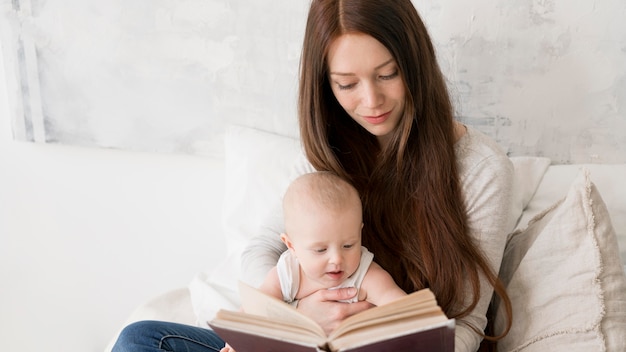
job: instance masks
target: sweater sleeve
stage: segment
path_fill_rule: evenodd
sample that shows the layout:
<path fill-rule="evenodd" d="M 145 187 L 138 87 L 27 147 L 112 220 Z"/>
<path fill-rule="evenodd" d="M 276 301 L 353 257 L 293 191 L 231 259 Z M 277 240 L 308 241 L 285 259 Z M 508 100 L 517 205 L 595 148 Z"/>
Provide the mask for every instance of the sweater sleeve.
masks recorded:
<path fill-rule="evenodd" d="M 256 287 L 260 286 L 270 269 L 276 265 L 281 254 L 287 249 L 280 239 L 280 235 L 284 230 L 284 225 L 282 209 L 282 203 L 279 201 L 274 204 L 267 204 L 272 210 L 259 229 L 259 233 L 249 241 L 241 256 L 241 280 L 250 285 Z M 300 175 L 314 171 L 312 165 L 308 162 L 302 153 L 298 158 L 291 170 L 289 181 L 293 180 Z"/>
<path fill-rule="evenodd" d="M 493 153 L 495 154 L 469 157 L 461 168 L 461 181 L 464 194 L 470 234 L 482 251 L 494 273 L 498 274 L 506 242 L 507 236 L 513 229 L 517 217 L 513 205 L 513 188 L 514 170 L 510 159 L 503 153 Z M 493 288 L 481 274 L 480 295 L 478 303 L 471 313 L 457 322 L 455 345 L 456 352 L 469 352 L 476 351 L 479 347 L 482 337 L 472 330 L 471 326 L 483 331 L 487 323 L 487 312 L 493 292 Z M 467 291 L 466 304 L 470 303 L 471 292 Z"/>

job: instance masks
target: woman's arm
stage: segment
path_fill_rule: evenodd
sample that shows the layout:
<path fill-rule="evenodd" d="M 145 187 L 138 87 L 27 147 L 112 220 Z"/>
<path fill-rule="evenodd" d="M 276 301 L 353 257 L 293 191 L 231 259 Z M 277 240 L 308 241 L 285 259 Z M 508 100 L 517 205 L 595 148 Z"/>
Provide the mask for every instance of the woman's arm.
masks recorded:
<path fill-rule="evenodd" d="M 281 254 L 287 249 L 283 242 L 280 239 L 279 235 L 282 225 L 277 225 L 273 228 L 269 227 L 262 229 L 261 233 L 250 240 L 242 254 L 241 259 L 241 280 L 246 283 L 254 287 L 260 287 L 265 278 L 273 267 L 275 267 Z"/>
<path fill-rule="evenodd" d="M 463 189 L 470 233 L 488 261 L 493 272 L 497 275 L 499 270 L 508 234 L 512 231 L 519 214 L 514 214 L 514 170 L 509 158 L 488 140 L 482 140 L 476 145 L 472 145 L 471 151 L 462 155 L 460 161 L 461 185 Z M 467 325 L 483 330 L 487 323 L 487 312 L 493 292 L 493 287 L 481 276 L 481 296 L 474 310 L 467 316 L 457 322 L 455 350 L 466 352 L 476 351 L 480 345 L 481 337 Z M 487 138 L 473 131 L 471 138 L 483 139 Z M 468 305 L 471 292 L 467 291 L 467 303 Z"/>

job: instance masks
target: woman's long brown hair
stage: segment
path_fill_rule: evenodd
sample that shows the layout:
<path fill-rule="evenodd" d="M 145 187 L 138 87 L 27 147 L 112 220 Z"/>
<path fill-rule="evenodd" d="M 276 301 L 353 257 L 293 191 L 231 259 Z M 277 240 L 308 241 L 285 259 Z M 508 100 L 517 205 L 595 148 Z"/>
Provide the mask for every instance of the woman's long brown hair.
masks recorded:
<path fill-rule="evenodd" d="M 484 275 L 505 304 L 508 315 L 507 329 L 499 336 L 485 338 L 497 340 L 507 333 L 511 324 L 510 301 L 502 284 L 469 234 L 454 149 L 455 139 L 453 109 L 444 79 L 436 60 L 435 51 L 426 29 L 410 0 L 389 1 L 377 0 L 313 0 L 309 12 L 301 60 L 298 109 L 301 136 L 307 157 L 316 169 L 333 171 L 351 181 L 361 194 L 364 210 L 363 244 L 375 253 L 378 263 L 391 274 L 399 286 L 409 293 L 427 286 L 434 292 L 439 303 L 448 316 L 459 318 L 466 316 L 474 309 L 480 297 L 480 273 Z M 388 146 L 382 149 L 374 136 L 358 125 L 342 108 L 334 97 L 329 81 L 326 59 L 330 43 L 344 33 L 362 33 L 372 36 L 385 46 L 396 60 L 407 93 L 403 117 Z M 471 297 L 464 297 L 471 291 Z M 477 327 L 471 327 L 481 334 Z"/>

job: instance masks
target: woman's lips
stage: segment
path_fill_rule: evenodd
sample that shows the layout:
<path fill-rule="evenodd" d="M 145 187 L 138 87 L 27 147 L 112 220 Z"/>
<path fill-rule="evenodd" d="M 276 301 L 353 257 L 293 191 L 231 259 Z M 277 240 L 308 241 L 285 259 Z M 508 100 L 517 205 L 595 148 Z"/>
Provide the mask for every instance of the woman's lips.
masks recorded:
<path fill-rule="evenodd" d="M 391 113 L 391 111 L 388 112 L 377 116 L 363 116 L 363 119 L 369 123 L 374 125 L 384 123 L 390 115 Z"/>

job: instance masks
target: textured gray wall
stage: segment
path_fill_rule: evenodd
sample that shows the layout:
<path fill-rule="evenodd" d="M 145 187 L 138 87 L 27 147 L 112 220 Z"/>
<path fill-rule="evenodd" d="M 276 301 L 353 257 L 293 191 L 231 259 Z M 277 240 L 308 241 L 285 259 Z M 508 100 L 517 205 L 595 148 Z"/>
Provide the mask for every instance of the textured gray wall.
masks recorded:
<path fill-rule="evenodd" d="M 299 53 L 309 0 L 176 0 L 97 1 L 93 0 L 0 0 L 0 22 L 15 137 L 24 140 L 151 151 L 202 154 L 221 154 L 223 127 L 230 122 L 288 134 L 296 134 L 295 104 Z M 512 155 L 538 155 L 551 157 L 554 163 L 591 162 L 626 162 L 626 20 L 626 3 L 622 0 L 510 0 L 440 1 L 413 0 L 429 28 L 456 103 L 459 119 L 493 136 Z"/>
<path fill-rule="evenodd" d="M 413 1 L 423 14 L 438 47 L 442 66 L 450 80 L 450 86 L 456 97 L 459 117 L 469 124 L 474 125 L 496 138 L 513 155 L 541 155 L 551 157 L 554 163 L 589 162 L 626 162 L 626 20 L 626 3 L 622 0 L 517 0 L 497 1 L 491 0 L 469 1 L 440 0 L 436 1 Z"/>

